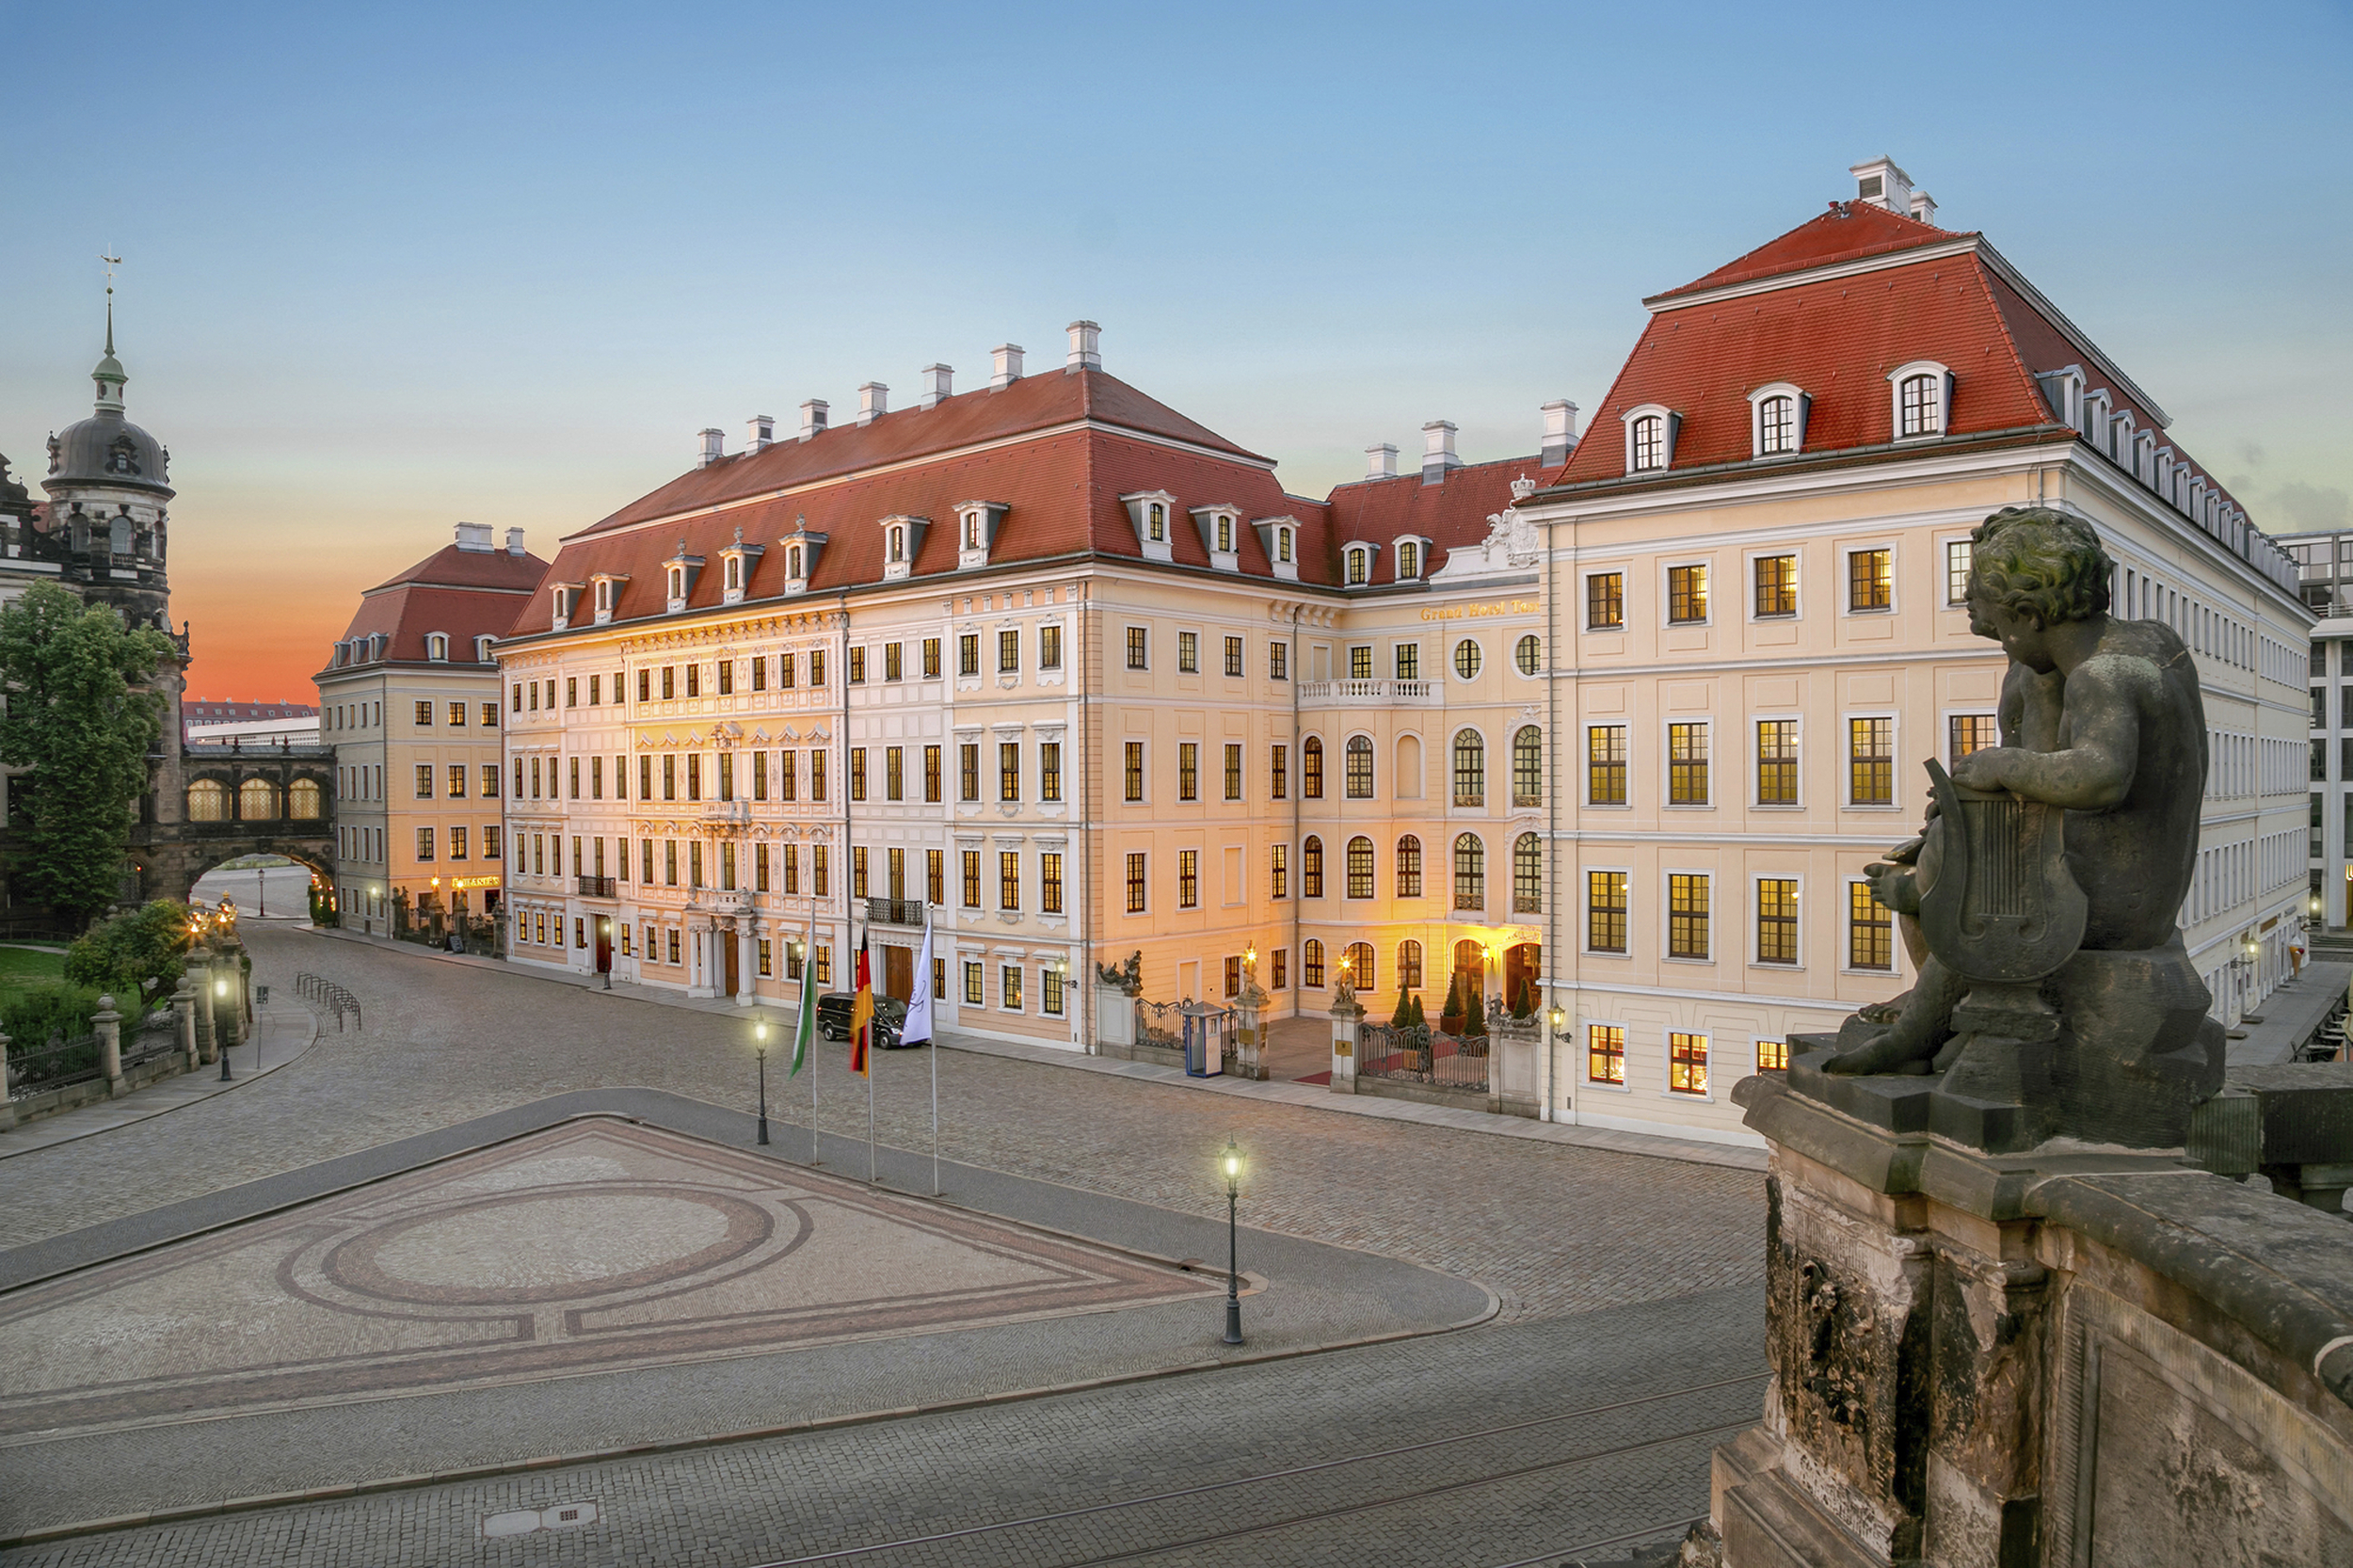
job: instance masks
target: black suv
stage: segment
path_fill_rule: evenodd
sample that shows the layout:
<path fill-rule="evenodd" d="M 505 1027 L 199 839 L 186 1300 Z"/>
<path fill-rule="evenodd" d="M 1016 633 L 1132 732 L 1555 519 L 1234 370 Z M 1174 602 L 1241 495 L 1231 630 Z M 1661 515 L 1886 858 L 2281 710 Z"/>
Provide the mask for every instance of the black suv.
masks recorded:
<path fill-rule="evenodd" d="M 848 1041 L 856 998 L 854 993 L 832 992 L 820 995 L 816 1022 L 817 1032 L 828 1040 Z M 899 1049 L 907 1007 L 904 1000 L 878 994 L 873 999 L 873 1045 L 878 1049 Z"/>

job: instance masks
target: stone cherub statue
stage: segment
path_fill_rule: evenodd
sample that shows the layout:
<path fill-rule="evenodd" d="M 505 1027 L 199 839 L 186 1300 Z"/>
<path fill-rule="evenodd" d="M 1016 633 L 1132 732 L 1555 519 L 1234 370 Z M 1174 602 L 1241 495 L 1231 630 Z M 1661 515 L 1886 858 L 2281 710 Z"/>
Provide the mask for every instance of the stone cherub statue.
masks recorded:
<path fill-rule="evenodd" d="M 1850 1017 L 1823 1070 L 1833 1075 L 1943 1073 L 1938 1094 L 2010 1103 L 2006 1144 L 2057 1133 L 2147 1145 L 2179 1144 L 2190 1107 L 2218 1089 L 2223 1037 L 2175 923 L 2195 863 L 2207 755 L 2198 673 L 2183 640 L 2165 623 L 2108 616 L 2112 564 L 2088 523 L 2045 508 L 2007 508 L 1977 528 L 1968 594 L 1973 632 L 1999 640 L 2010 660 L 2001 693 L 2000 744 L 1959 760 L 1948 777 L 1930 761 L 1936 792 L 1924 832 L 1866 871 L 1879 900 L 1900 916 L 1920 973 L 1911 992 Z"/>

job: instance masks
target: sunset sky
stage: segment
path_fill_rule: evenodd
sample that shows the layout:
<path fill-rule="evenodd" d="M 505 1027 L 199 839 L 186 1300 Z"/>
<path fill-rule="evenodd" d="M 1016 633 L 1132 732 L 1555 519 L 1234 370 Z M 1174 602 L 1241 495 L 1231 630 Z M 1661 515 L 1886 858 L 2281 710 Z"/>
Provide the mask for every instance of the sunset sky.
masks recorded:
<path fill-rule="evenodd" d="M 37 482 L 47 433 L 86 414 L 102 336 L 100 251 L 121 254 L 117 321 L 130 414 L 173 451 L 173 615 L 195 623 L 190 696 L 299 700 L 360 591 L 447 541 L 457 519 L 524 529 L 537 553 L 692 464 L 696 436 L 826 397 L 840 415 L 872 378 L 911 402 L 920 366 L 944 360 L 972 387 L 1003 340 L 1059 366 L 1065 321 L 1100 321 L 1105 368 L 1247 446 L 1279 457 L 1288 488 L 1321 495 L 1384 439 L 1415 455 L 1425 420 L 1452 418 L 1471 461 L 1533 451 L 1547 398 L 1595 406 L 1644 318 L 1640 296 L 1684 282 L 1852 194 L 1848 165 L 1887 152 L 1942 204 L 1939 223 L 1986 234 L 2175 416 L 2170 439 L 2222 475 L 2270 531 L 2353 523 L 2353 24 L 2345 6 L 1941 7 L 1105 6 L 1089 6 L 28 7 L 12 13 L 0 170 L 9 240 L 0 250 L 0 452 Z"/>

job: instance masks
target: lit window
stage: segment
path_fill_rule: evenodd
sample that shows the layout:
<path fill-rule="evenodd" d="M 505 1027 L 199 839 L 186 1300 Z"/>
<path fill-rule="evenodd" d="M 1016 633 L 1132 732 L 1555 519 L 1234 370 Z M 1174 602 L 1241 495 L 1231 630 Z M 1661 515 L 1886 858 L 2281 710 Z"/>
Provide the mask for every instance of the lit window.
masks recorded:
<path fill-rule="evenodd" d="M 1966 600 L 1974 556 L 1974 545 L 1971 539 L 1947 541 L 1945 547 L 1946 603 L 1957 605 Z"/>
<path fill-rule="evenodd" d="M 1325 984 L 1323 944 L 1319 940 L 1310 938 L 1304 943 L 1302 949 L 1302 986 L 1309 988 L 1321 988 Z"/>
<path fill-rule="evenodd" d="M 1370 552 L 1363 549 L 1351 549 L 1346 555 L 1346 584 L 1351 585 L 1362 585 L 1369 583 L 1370 556 Z"/>
<path fill-rule="evenodd" d="M 1795 558 L 1792 554 L 1758 557 L 1754 563 L 1754 615 L 1761 618 L 1792 616 L 1797 613 Z"/>
<path fill-rule="evenodd" d="M 1624 574 L 1619 572 L 1592 574 L 1586 578 L 1588 630 L 1614 630 L 1624 627 Z"/>
<path fill-rule="evenodd" d="M 1850 803 L 1856 805 L 1893 805 L 1893 718 L 1853 718 L 1849 721 L 1850 744 Z"/>
<path fill-rule="evenodd" d="M 1704 623 L 1708 617 L 1708 576 L 1706 565 L 1700 564 L 1669 568 L 1669 620 L 1673 623 Z"/>
<path fill-rule="evenodd" d="M 1405 835 L 1398 840 L 1395 895 L 1400 898 L 1417 898 L 1422 896 L 1423 851 L 1417 836 Z"/>
<path fill-rule="evenodd" d="M 1479 807 L 1484 804 L 1484 752 L 1483 740 L 1477 731 L 1466 728 L 1458 732 L 1453 740 L 1454 801 L 1458 807 Z"/>
<path fill-rule="evenodd" d="M 1398 575 L 1401 579 L 1418 578 L 1419 573 L 1420 547 L 1417 541 L 1409 540 L 1399 543 Z"/>
<path fill-rule="evenodd" d="M 1459 909 L 1480 909 L 1484 907 L 1484 842 L 1476 835 L 1465 833 L 1456 839 L 1453 855 L 1454 890 L 1453 907 Z"/>
<path fill-rule="evenodd" d="M 1998 722 L 1994 714 L 1955 714 L 1948 717 L 1948 766 L 1957 765 L 1961 759 L 1977 751 L 1998 745 Z"/>
<path fill-rule="evenodd" d="M 1710 878 L 1705 873 L 1673 873 L 1669 876 L 1669 956 L 1678 958 L 1705 960 L 1711 956 L 1709 918 Z"/>
<path fill-rule="evenodd" d="M 1669 724 L 1669 804 L 1679 806 L 1705 806 L 1710 803 L 1709 783 L 1708 725 L 1700 722 Z"/>
<path fill-rule="evenodd" d="M 1398 970 L 1398 986 L 1401 992 L 1416 990 L 1423 986 L 1423 950 L 1419 941 L 1408 939 L 1400 943 L 1397 959 Z"/>
<path fill-rule="evenodd" d="M 1308 836 L 1302 844 L 1303 896 L 1309 898 L 1320 898 L 1323 896 L 1323 847 L 1320 837 Z"/>
<path fill-rule="evenodd" d="M 1526 726 L 1515 733 L 1513 744 L 1513 794 L 1514 807 L 1536 806 L 1542 804 L 1542 784 L 1544 769 L 1542 732 L 1536 726 Z"/>
<path fill-rule="evenodd" d="M 1757 915 L 1756 961 L 1765 964 L 1795 965 L 1798 961 L 1798 883 L 1793 879 L 1768 878 L 1757 881 Z"/>
<path fill-rule="evenodd" d="M 1515 840 L 1513 850 L 1513 910 L 1514 914 L 1534 914 L 1543 912 L 1542 891 L 1543 872 L 1541 842 L 1537 835 L 1531 832 L 1521 835 Z"/>
<path fill-rule="evenodd" d="M 1465 638 L 1457 643 L 1453 655 L 1453 667 L 1458 677 L 1465 680 L 1474 679 L 1482 667 L 1483 654 L 1479 642 Z"/>
<path fill-rule="evenodd" d="M 1179 908 L 1189 909 L 1198 907 L 1199 898 L 1199 851 L 1187 849 L 1177 851 L 1177 904 Z"/>
<path fill-rule="evenodd" d="M 1589 1081 L 1622 1086 L 1625 1082 L 1625 1031 L 1623 1026 L 1593 1024 L 1588 1026 Z"/>
<path fill-rule="evenodd" d="M 1371 799 L 1374 793 L 1374 765 L 1372 743 L 1369 738 L 1361 735 L 1351 738 L 1347 743 L 1345 756 L 1346 795 L 1352 799 Z"/>
<path fill-rule="evenodd" d="M 1542 665 L 1543 647 L 1541 638 L 1530 632 L 1521 637 L 1514 647 L 1514 664 L 1522 675 L 1532 676 L 1538 674 Z"/>
<path fill-rule="evenodd" d="M 1346 897 L 1353 899 L 1371 899 L 1374 895 L 1374 848 L 1370 838 L 1359 836 L 1350 839 L 1346 848 Z"/>
<path fill-rule="evenodd" d="M 1672 1032 L 1669 1037 L 1670 1075 L 1669 1088 L 1673 1092 L 1705 1096 L 1708 1090 L 1707 1054 L 1708 1041 L 1705 1035 Z"/>
<path fill-rule="evenodd" d="M 1892 608 L 1892 554 L 1886 548 L 1849 552 L 1849 610 L 1856 612 L 1884 611 Z"/>
<path fill-rule="evenodd" d="M 1786 1070 L 1788 1064 L 1787 1043 L 1785 1039 L 1756 1041 L 1756 1067 L 1759 1072 Z"/>
<path fill-rule="evenodd" d="M 1884 971 L 1892 968 L 1892 917 L 1884 905 L 1880 904 L 1867 882 L 1857 881 L 1849 884 L 1849 967 L 1855 969 Z"/>
<path fill-rule="evenodd" d="M 1626 752 L 1626 726 L 1619 725 L 1588 727 L 1588 804 L 1598 806 L 1627 804 Z"/>
<path fill-rule="evenodd" d="M 1796 805 L 1799 801 L 1798 751 L 1798 722 L 1794 720 L 1766 720 L 1757 722 L 1757 804 L 1762 805 Z"/>

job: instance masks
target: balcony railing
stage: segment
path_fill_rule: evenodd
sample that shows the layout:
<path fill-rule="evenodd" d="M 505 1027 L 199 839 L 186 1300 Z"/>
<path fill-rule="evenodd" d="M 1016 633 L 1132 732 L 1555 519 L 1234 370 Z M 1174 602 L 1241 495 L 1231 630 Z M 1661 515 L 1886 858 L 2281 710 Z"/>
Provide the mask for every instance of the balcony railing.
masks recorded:
<path fill-rule="evenodd" d="M 1347 679 L 1332 680 L 1300 682 L 1300 697 L 1304 703 L 1427 703 L 1438 700 L 1439 682 L 1426 680 L 1365 680 Z"/>
<path fill-rule="evenodd" d="M 871 923 L 920 928 L 927 923 L 927 905 L 923 901 L 873 897 L 867 899 L 867 918 Z"/>
<path fill-rule="evenodd" d="M 586 898 L 614 899 L 617 897 L 617 883 L 616 878 L 608 876 L 581 875 L 576 878 L 578 896 Z"/>

